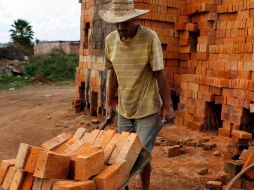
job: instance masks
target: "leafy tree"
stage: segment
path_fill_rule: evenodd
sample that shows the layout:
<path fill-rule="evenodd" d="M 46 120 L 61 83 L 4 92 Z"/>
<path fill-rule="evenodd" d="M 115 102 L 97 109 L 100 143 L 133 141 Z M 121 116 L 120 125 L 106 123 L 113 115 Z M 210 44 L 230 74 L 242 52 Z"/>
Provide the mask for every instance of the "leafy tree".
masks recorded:
<path fill-rule="evenodd" d="M 31 27 L 28 21 L 21 19 L 17 19 L 11 26 L 13 27 L 9 30 L 10 32 L 10 36 L 12 40 L 15 45 L 19 45 L 27 47 L 29 47 L 33 44 L 32 43 L 34 32 L 32 30 L 32 25 Z"/>

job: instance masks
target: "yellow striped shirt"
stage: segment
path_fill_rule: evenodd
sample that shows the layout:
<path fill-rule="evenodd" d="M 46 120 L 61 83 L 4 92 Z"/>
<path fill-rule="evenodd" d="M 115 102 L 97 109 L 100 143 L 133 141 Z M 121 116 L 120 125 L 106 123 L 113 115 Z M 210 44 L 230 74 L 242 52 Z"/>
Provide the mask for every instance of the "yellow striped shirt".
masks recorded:
<path fill-rule="evenodd" d="M 105 54 L 106 62 L 105 66 L 107 70 L 114 69 L 117 77 L 118 85 L 118 103 L 117 110 L 120 115 L 128 119 L 138 119 L 159 112 L 162 104 L 161 98 L 159 94 L 158 85 L 153 71 L 164 70 L 163 55 L 160 40 L 155 32 L 143 26 L 138 26 L 137 34 L 130 40 L 126 42 L 121 41 L 117 31 L 110 33 L 105 40 Z"/>

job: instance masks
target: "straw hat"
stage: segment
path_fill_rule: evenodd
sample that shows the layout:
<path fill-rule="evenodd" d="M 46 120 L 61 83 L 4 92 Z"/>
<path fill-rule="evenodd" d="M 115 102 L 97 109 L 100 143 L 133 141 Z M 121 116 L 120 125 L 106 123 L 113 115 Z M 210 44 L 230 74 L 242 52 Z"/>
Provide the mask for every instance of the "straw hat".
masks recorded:
<path fill-rule="evenodd" d="M 117 23 L 124 22 L 133 18 L 135 18 L 143 15 L 149 12 L 149 10 L 135 9 L 133 0 L 113 0 L 111 4 L 111 8 L 108 10 L 103 10 L 99 11 L 99 14 L 101 18 L 105 21 L 109 23 Z"/>

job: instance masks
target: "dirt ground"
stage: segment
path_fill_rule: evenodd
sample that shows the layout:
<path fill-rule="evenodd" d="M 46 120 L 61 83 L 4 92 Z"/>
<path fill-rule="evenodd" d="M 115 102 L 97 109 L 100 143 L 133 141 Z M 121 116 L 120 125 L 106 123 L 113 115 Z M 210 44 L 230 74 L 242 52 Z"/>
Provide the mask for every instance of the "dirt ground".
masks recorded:
<path fill-rule="evenodd" d="M 6 159 L 15 158 L 20 142 L 36 145 L 40 145 L 43 142 L 59 134 L 64 131 L 70 131 L 74 132 L 77 128 L 83 126 L 90 120 L 89 116 L 81 114 L 75 114 L 72 110 L 72 99 L 75 93 L 75 87 L 71 86 L 57 86 L 41 85 L 43 86 L 32 87 L 11 91 L 0 91 L 0 159 Z M 166 156 L 164 151 L 165 145 L 156 146 L 153 152 L 151 186 L 150 190 L 203 190 L 207 181 L 211 180 L 215 180 L 219 178 L 223 170 L 223 154 L 226 150 L 226 146 L 229 140 L 225 138 L 216 136 L 216 134 L 208 133 L 195 132 L 183 127 L 177 127 L 172 125 L 168 125 L 160 132 L 160 136 L 169 144 L 184 144 L 185 154 L 176 157 L 170 158 Z M 217 147 L 211 151 L 207 151 L 202 148 L 193 145 L 201 139 L 207 138 L 209 136 L 209 141 L 216 143 Z M 197 170 L 208 168 L 208 175 L 198 175 Z M 216 150 L 222 155 L 217 156 L 213 155 Z M 133 182 L 130 189 L 136 189 Z"/>

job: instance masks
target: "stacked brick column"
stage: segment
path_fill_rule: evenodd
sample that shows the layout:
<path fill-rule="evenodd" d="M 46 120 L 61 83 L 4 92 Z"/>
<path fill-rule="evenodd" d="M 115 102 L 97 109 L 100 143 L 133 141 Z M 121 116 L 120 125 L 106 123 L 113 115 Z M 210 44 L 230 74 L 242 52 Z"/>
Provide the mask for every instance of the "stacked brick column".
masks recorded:
<path fill-rule="evenodd" d="M 209 118 L 206 114 L 207 107 L 210 105 L 207 103 L 213 101 L 213 94 L 219 94 L 220 96 L 221 90 L 217 80 L 208 78 L 206 72 L 207 68 L 206 67 L 209 61 L 209 46 L 215 43 L 215 32 L 217 16 L 216 12 L 217 4 L 216 0 L 207 1 L 203 0 L 196 1 L 192 0 L 186 0 L 185 6 L 181 8 L 181 14 L 179 17 L 175 27 L 179 34 L 180 38 L 180 68 L 179 77 L 181 82 L 179 110 L 177 114 L 176 123 L 179 125 L 184 125 L 197 130 L 202 130 L 206 123 L 208 128 L 210 124 Z"/>

